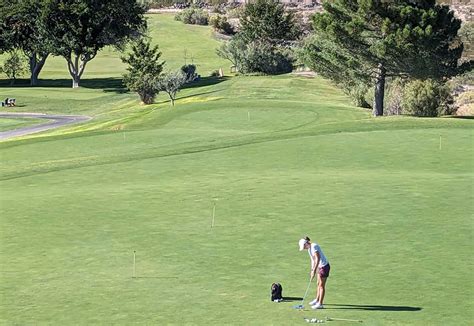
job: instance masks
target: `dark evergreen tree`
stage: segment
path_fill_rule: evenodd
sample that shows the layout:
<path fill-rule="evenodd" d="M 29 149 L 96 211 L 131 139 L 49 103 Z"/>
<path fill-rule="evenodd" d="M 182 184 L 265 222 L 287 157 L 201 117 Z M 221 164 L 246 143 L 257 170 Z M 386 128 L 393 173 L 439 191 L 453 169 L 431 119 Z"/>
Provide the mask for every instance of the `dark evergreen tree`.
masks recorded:
<path fill-rule="evenodd" d="M 357 80 L 374 80 L 375 90 L 373 112 L 375 116 L 383 115 L 383 109 L 385 80 L 387 76 L 404 76 L 416 78 L 424 78 L 445 79 L 457 74 L 469 64 L 462 66 L 458 65 L 464 46 L 458 41 L 457 34 L 461 22 L 447 6 L 436 4 L 435 0 L 333 0 L 323 2 L 324 12 L 315 15 L 314 22 L 316 37 L 312 47 L 307 47 L 305 57 L 313 60 L 313 68 L 327 77 L 337 81 L 346 78 Z"/>
<path fill-rule="evenodd" d="M 294 16 L 292 12 L 286 12 L 284 6 L 276 0 L 256 0 L 255 2 L 251 2 L 246 4 L 240 19 L 241 28 L 239 33 L 242 38 L 249 42 L 257 40 L 262 41 L 269 42 L 273 44 L 277 44 L 284 40 L 292 40 L 296 38 Z"/>
<path fill-rule="evenodd" d="M 143 39 L 138 39 L 132 46 L 130 53 L 122 58 L 122 61 L 128 65 L 127 69 L 128 73 L 124 75 L 124 83 L 129 89 L 138 93 L 141 99 L 144 104 L 152 104 L 159 90 L 158 83 L 158 79 L 163 69 L 164 62 L 159 61 L 161 55 L 158 46 L 153 46 L 147 41 Z"/>

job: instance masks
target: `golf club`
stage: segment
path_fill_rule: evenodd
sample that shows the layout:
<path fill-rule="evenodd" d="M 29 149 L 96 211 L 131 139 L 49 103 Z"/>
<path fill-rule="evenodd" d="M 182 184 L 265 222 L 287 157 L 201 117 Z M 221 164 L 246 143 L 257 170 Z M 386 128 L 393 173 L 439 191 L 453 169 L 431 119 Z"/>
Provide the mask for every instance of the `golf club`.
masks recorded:
<path fill-rule="evenodd" d="M 361 320 L 350 319 L 338 318 L 334 318 L 326 317 L 326 321 L 342 321 L 359 322 L 364 322 Z"/>
<path fill-rule="evenodd" d="M 302 303 L 293 307 L 296 309 L 304 309 L 304 305 L 303 304 L 309 290 L 312 280 L 311 277 L 308 284 L 308 285 L 302 300 L 301 302 Z"/>

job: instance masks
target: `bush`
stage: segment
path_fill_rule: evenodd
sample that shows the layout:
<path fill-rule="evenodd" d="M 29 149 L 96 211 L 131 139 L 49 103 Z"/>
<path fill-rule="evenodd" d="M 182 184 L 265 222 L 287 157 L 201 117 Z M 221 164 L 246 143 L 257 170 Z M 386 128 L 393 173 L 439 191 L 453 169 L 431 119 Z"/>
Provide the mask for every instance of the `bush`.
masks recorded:
<path fill-rule="evenodd" d="M 201 9 L 193 7 L 189 8 L 187 8 L 183 10 L 175 15 L 175 20 L 180 21 L 181 21 L 186 24 L 205 25 L 209 24 L 208 23 L 209 18 L 209 14 L 205 11 Z"/>
<path fill-rule="evenodd" d="M 384 115 L 400 115 L 403 113 L 402 108 L 403 108 L 402 104 L 404 91 L 404 81 L 400 78 L 396 78 L 387 83 L 387 88 L 386 107 L 384 110 Z"/>
<path fill-rule="evenodd" d="M 370 106 L 365 97 L 368 91 L 368 86 L 365 84 L 361 82 L 357 83 L 354 83 L 350 85 L 341 85 L 343 86 L 343 90 L 349 95 L 353 104 L 358 107 L 365 108 L 370 108 Z"/>
<path fill-rule="evenodd" d="M 186 82 L 192 82 L 198 79 L 199 77 L 197 73 L 196 72 L 196 66 L 192 64 L 187 64 L 189 65 L 184 65 L 181 67 L 181 71 L 185 74 L 186 78 Z"/>
<path fill-rule="evenodd" d="M 214 15 L 210 17 L 209 21 L 209 25 L 211 25 L 214 29 L 215 30 L 223 34 L 230 35 L 236 34 L 235 33 L 234 29 L 232 26 L 227 20 L 226 16 L 221 15 L 217 14 L 219 15 Z"/>
<path fill-rule="evenodd" d="M 425 117 L 434 117 L 442 115 L 448 115 L 453 113 L 452 104 L 453 102 L 449 87 L 445 84 L 431 79 L 425 80 L 415 80 L 410 82 L 405 86 L 403 98 L 402 102 L 404 113 L 416 116 Z"/>
<path fill-rule="evenodd" d="M 218 55 L 232 62 L 235 66 L 237 71 L 244 74 L 252 73 L 275 74 L 287 73 L 293 71 L 293 62 L 294 60 L 288 51 L 263 41 L 253 41 L 248 43 L 239 37 L 234 37 L 234 39 L 222 45 L 220 49 L 217 50 Z"/>
<path fill-rule="evenodd" d="M 228 7 L 226 10 L 228 19 L 229 18 L 238 18 L 242 15 L 243 11 L 243 6 L 238 6 L 236 7 Z"/>

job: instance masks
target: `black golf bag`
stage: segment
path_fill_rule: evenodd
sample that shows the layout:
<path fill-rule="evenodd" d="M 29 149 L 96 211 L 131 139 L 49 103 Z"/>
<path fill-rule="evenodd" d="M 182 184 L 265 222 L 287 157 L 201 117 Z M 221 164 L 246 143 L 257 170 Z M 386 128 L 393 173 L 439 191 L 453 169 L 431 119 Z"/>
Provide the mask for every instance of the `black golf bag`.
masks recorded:
<path fill-rule="evenodd" d="M 277 283 L 273 283 L 271 286 L 271 301 L 275 301 L 278 302 L 283 300 L 282 293 L 282 288 L 281 284 Z"/>

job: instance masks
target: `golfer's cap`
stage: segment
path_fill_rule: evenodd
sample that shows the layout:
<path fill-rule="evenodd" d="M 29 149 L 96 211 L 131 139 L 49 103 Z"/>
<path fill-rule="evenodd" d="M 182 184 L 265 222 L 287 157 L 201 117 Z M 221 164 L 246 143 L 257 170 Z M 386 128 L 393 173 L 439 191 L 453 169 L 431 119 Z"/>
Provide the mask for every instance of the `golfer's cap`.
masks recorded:
<path fill-rule="evenodd" d="M 300 239 L 299 242 L 299 249 L 300 251 L 304 250 L 304 246 L 307 242 L 307 240 L 305 239 Z"/>

